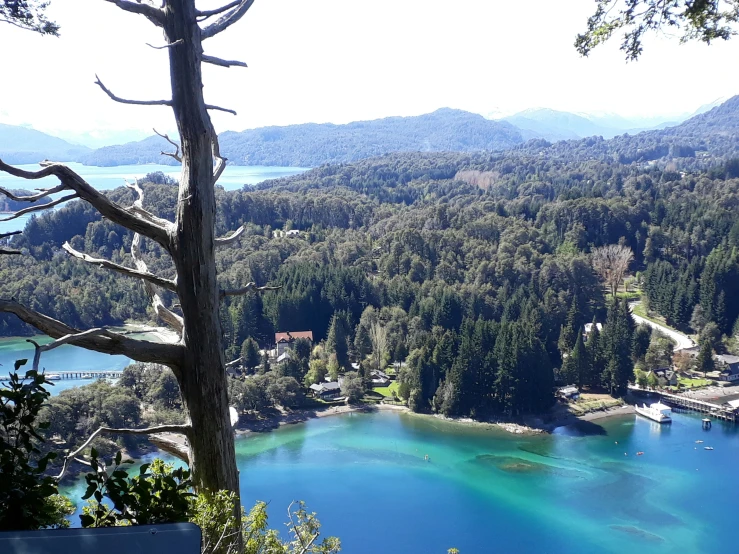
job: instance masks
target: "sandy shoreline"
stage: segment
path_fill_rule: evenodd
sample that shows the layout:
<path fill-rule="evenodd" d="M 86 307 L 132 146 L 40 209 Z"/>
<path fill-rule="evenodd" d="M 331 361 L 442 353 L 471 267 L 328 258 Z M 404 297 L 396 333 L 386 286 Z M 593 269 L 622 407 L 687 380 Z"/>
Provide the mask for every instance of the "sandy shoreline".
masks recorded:
<path fill-rule="evenodd" d="M 303 423 L 309 420 L 351 413 L 371 413 L 377 411 L 411 412 L 407 407 L 387 404 L 377 404 L 375 405 L 344 405 L 329 407 L 322 410 L 296 410 L 288 413 L 284 413 L 259 420 L 244 419 L 243 415 L 237 424 L 235 432 L 237 436 L 242 436 L 257 432 L 266 432 L 286 425 Z"/>
<path fill-rule="evenodd" d="M 408 413 L 420 417 L 439 419 L 446 422 L 485 428 L 497 428 L 513 434 L 530 434 L 551 433 L 557 428 L 576 424 L 580 422 L 592 422 L 612 417 L 626 415 L 635 413 L 633 406 L 627 404 L 622 406 L 588 413 L 580 416 L 570 415 L 546 423 L 541 421 L 524 423 L 502 420 L 479 421 L 468 418 L 450 418 L 435 414 L 420 414 L 412 412 L 407 407 L 387 404 L 377 404 L 373 405 L 358 405 L 354 406 L 344 405 L 327 408 L 323 410 L 298 410 L 273 416 L 259 420 L 241 419 L 237 425 L 236 432 L 237 436 L 244 436 L 256 432 L 265 432 L 273 430 L 285 425 L 303 423 L 311 419 L 327 417 L 351 413 L 371 413 L 379 411 L 392 411 L 400 413 Z"/>
<path fill-rule="evenodd" d="M 148 334 L 153 336 L 158 342 L 167 343 L 174 343 L 179 341 L 179 338 L 176 332 L 171 329 L 164 327 L 153 326 L 141 323 L 127 323 L 123 325 L 123 329 L 129 333 L 142 334 Z"/>

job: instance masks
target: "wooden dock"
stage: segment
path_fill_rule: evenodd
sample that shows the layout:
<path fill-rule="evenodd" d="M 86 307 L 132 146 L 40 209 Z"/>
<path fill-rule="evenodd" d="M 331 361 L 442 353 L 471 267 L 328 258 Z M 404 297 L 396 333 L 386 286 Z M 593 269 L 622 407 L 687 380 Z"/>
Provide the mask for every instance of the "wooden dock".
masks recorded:
<path fill-rule="evenodd" d="M 123 371 L 119 370 L 99 370 L 95 371 L 74 371 L 46 372 L 46 378 L 50 381 L 73 379 L 83 380 L 86 379 L 98 379 L 103 378 L 116 379 L 122 376 Z"/>
<path fill-rule="evenodd" d="M 716 404 L 704 401 L 686 397 L 663 392 L 655 391 L 659 394 L 663 402 L 668 405 L 675 406 L 706 414 L 714 418 L 736 423 L 739 418 L 736 410 L 728 406 Z"/>

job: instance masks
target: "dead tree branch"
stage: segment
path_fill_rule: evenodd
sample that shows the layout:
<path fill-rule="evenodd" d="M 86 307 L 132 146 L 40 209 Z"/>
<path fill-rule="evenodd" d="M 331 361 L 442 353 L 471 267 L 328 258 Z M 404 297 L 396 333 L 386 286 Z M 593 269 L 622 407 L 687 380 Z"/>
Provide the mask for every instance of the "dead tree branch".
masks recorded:
<path fill-rule="evenodd" d="M 237 115 L 236 111 L 231 109 L 225 108 L 215 105 L 206 104 L 204 108 L 211 110 L 221 111 L 232 114 L 233 115 Z"/>
<path fill-rule="evenodd" d="M 187 464 L 190 464 L 189 451 L 187 445 L 180 440 L 170 438 L 163 434 L 149 435 L 149 441 L 163 451 L 173 455 Z"/>
<path fill-rule="evenodd" d="M 5 218 L 0 219 L 0 222 L 10 221 L 29 213 L 45 210 L 68 201 L 79 197 L 78 194 L 70 194 L 45 204 L 41 204 L 22 209 Z"/>
<path fill-rule="evenodd" d="M 99 86 L 111 99 L 119 103 L 135 105 L 155 105 L 172 106 L 172 100 L 136 100 L 126 99 L 119 97 L 113 93 L 102 83 L 97 75 L 95 75 L 96 79 L 95 84 Z"/>
<path fill-rule="evenodd" d="M 182 39 L 179 39 L 171 43 L 160 46 L 155 46 L 149 43 L 145 44 L 153 49 L 159 50 L 166 49 L 176 46 L 180 44 L 184 44 Z"/>
<path fill-rule="evenodd" d="M 153 23 L 158 26 L 162 27 L 164 25 L 165 17 L 163 11 L 147 3 L 142 2 L 138 0 L 135 2 L 127 0 L 106 0 L 106 1 L 114 4 L 123 10 L 132 13 L 143 15 Z"/>
<path fill-rule="evenodd" d="M 168 153 L 161 150 L 161 154 L 167 156 L 171 157 L 177 161 L 181 163 L 182 159 L 180 155 L 180 145 L 176 143 L 166 134 L 159 133 L 156 129 L 153 129 L 154 133 L 164 139 L 177 149 L 176 150 L 175 153 Z"/>
<path fill-rule="evenodd" d="M 32 368 L 33 370 L 38 371 L 39 369 L 40 357 L 42 353 L 85 337 L 97 335 L 106 335 L 107 330 L 103 328 L 94 328 L 89 330 L 74 334 L 69 334 L 45 345 L 39 345 L 34 339 L 28 339 L 25 341 L 34 345 L 35 351 Z"/>
<path fill-rule="evenodd" d="M 201 39 L 203 40 L 214 36 L 222 32 L 232 25 L 240 20 L 246 12 L 250 9 L 254 2 L 254 0 L 241 0 L 238 4 L 234 3 L 233 7 L 222 16 L 201 31 Z"/>
<path fill-rule="evenodd" d="M 216 161 L 214 172 L 214 185 L 218 181 L 226 167 L 227 158 L 222 157 L 220 153 L 219 141 L 217 134 L 214 129 L 211 129 L 212 154 Z"/>
<path fill-rule="evenodd" d="M 23 233 L 23 231 L 21 230 L 16 230 L 18 231 L 14 231 L 6 233 L 0 233 L 0 240 L 13 236 L 18 235 Z"/>
<path fill-rule="evenodd" d="M 246 226 L 242 225 L 231 235 L 229 237 L 215 238 L 215 246 L 224 246 L 232 243 L 236 241 L 246 230 Z"/>
<path fill-rule="evenodd" d="M 150 299 L 154 310 L 158 317 L 173 328 L 181 338 L 183 336 L 184 328 L 184 322 L 183 318 L 173 312 L 166 307 L 160 296 L 150 281 L 145 280 L 144 284 L 146 292 Z M 137 232 L 134 237 L 131 248 L 131 254 L 138 271 L 144 273 L 149 273 L 147 263 L 142 259 L 140 248 L 142 237 Z"/>
<path fill-rule="evenodd" d="M 95 207 L 100 214 L 111 221 L 154 240 L 164 247 L 167 251 L 171 251 L 169 235 L 169 231 L 174 225 L 170 222 L 153 216 L 147 217 L 133 210 L 125 208 L 112 201 L 94 188 L 67 166 L 56 163 L 42 163 L 43 167 L 40 171 L 32 172 L 19 169 L 4 163 L 0 159 L 0 170 L 14 176 L 32 180 L 50 176 L 56 176 L 66 189 L 74 190 L 79 197 Z"/>
<path fill-rule="evenodd" d="M 240 4 L 241 0 L 235 0 L 230 3 L 215 9 L 209 10 L 198 10 L 197 15 L 200 21 L 208 18 L 222 13 Z"/>
<path fill-rule="evenodd" d="M 14 249 L 0 248 L 0 255 L 19 255 L 23 253 L 19 250 Z"/>
<path fill-rule="evenodd" d="M 132 269 L 105 259 L 92 257 L 76 250 L 66 241 L 61 247 L 72 256 L 85 262 L 120 273 L 127 276 L 142 279 L 172 292 L 176 292 L 176 281 L 164 278 L 151 273 Z"/>
<path fill-rule="evenodd" d="M 61 184 L 51 189 L 36 189 L 41 191 L 37 194 L 29 196 L 18 196 L 7 190 L 0 187 L 0 192 L 11 200 L 25 202 L 34 202 L 40 199 L 55 193 L 60 192 L 66 189 L 65 185 Z"/>
<path fill-rule="evenodd" d="M 233 66 L 242 67 L 248 67 L 246 63 L 241 61 L 235 60 L 227 60 L 213 56 L 202 54 L 202 62 L 210 64 L 228 68 Z"/>
<path fill-rule="evenodd" d="M 82 445 L 74 451 L 65 456 L 63 466 L 60 472 L 55 478 L 56 482 L 62 478 L 66 471 L 69 461 L 73 459 L 88 447 L 92 441 L 102 433 L 113 434 L 150 435 L 160 433 L 174 433 L 188 436 L 193 428 L 188 424 L 184 425 L 165 425 L 141 429 L 111 428 L 105 427 L 101 427 L 94 431 Z"/>
<path fill-rule="evenodd" d="M 73 337 L 66 342 L 88 349 L 107 354 L 124 355 L 137 361 L 163 364 L 171 367 L 181 365 L 184 352 L 182 345 L 169 343 L 157 343 L 145 340 L 133 339 L 121 334 L 105 331 L 104 333 Z M 82 331 L 24 306 L 12 299 L 0 299 L 0 312 L 11 313 L 43 333 L 55 339 L 63 338 L 69 335 L 80 335 Z"/>

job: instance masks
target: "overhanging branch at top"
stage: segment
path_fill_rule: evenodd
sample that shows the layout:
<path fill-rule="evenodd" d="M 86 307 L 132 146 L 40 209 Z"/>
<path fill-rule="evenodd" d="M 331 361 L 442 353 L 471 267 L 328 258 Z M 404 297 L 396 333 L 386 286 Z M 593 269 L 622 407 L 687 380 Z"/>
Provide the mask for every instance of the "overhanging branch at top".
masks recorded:
<path fill-rule="evenodd" d="M 214 36 L 220 33 L 241 19 L 246 12 L 250 9 L 254 2 L 254 0 L 241 0 L 241 2 L 229 4 L 232 8 L 211 24 L 201 30 L 201 38 L 206 39 Z"/>
<path fill-rule="evenodd" d="M 132 13 L 143 15 L 153 23 L 158 26 L 162 27 L 164 24 L 164 12 L 160 9 L 144 1 L 140 0 L 134 2 L 126 0 L 104 0 L 114 4 L 123 10 Z"/>

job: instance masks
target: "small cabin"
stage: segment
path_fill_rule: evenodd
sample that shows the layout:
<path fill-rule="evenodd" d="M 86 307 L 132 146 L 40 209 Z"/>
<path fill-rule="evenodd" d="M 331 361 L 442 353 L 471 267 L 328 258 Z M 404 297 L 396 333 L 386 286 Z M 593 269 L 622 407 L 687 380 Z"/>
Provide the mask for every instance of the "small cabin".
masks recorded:
<path fill-rule="evenodd" d="M 580 392 L 578 388 L 574 385 L 567 385 L 569 386 L 560 387 L 557 391 L 556 397 L 566 400 L 576 400 L 580 397 Z"/>
<path fill-rule="evenodd" d="M 328 399 L 335 398 L 341 395 L 340 384 L 337 382 L 324 382 L 326 383 L 313 384 L 309 387 L 312 393 L 315 398 Z"/>
<path fill-rule="evenodd" d="M 373 387 L 385 387 L 390 383 L 390 379 L 388 375 L 381 371 L 377 370 L 372 370 L 370 374 L 371 379 Z"/>

